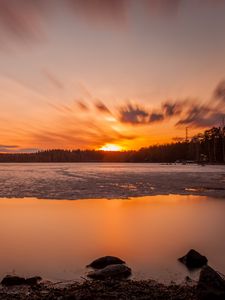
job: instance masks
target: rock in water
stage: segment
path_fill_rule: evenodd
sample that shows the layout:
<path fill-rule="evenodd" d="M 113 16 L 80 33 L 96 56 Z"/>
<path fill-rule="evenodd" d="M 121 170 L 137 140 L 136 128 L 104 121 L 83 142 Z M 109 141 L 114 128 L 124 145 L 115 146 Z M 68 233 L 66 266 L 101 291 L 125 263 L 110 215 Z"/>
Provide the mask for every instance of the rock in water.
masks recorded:
<path fill-rule="evenodd" d="M 196 251 L 192 249 L 186 254 L 186 255 L 178 259 L 181 262 L 186 265 L 189 269 L 200 268 L 207 264 L 208 261 L 206 257 L 201 255 L 201 254 Z"/>
<path fill-rule="evenodd" d="M 108 266 L 108 265 L 125 264 L 125 262 L 119 258 L 112 256 L 104 256 L 106 257 L 102 257 L 95 260 L 90 264 L 86 267 L 91 267 L 95 269 L 102 269 Z"/>
<path fill-rule="evenodd" d="M 25 285 L 26 283 L 26 282 L 25 278 L 17 276 L 10 275 L 6 275 L 8 276 L 5 276 L 1 282 L 1 284 L 6 286 L 21 285 Z"/>
<path fill-rule="evenodd" d="M 205 266 L 201 271 L 198 283 L 197 288 L 198 299 L 203 300 L 224 300 L 225 298 L 225 280 L 214 270 L 210 267 L 209 266 Z"/>
<path fill-rule="evenodd" d="M 42 278 L 38 276 L 34 276 L 36 277 L 31 277 L 26 279 L 25 282 L 27 285 L 37 285 L 39 282 L 40 280 L 41 282 Z"/>
<path fill-rule="evenodd" d="M 131 274 L 131 269 L 123 264 L 113 264 L 115 265 L 111 265 L 107 266 L 104 268 L 103 269 L 90 272 L 87 276 L 90 278 L 98 280 L 117 279 L 124 279 L 130 276 Z"/>

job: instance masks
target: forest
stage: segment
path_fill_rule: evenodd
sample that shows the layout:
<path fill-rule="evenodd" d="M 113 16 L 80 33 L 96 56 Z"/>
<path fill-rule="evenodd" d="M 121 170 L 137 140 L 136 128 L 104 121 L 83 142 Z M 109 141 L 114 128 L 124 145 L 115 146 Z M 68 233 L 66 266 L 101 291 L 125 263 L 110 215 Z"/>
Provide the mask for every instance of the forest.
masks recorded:
<path fill-rule="evenodd" d="M 132 162 L 139 163 L 137 162 L 156 163 L 172 163 L 176 162 L 189 163 L 225 163 L 225 127 L 213 127 L 213 128 L 206 130 L 202 133 L 200 133 L 189 139 L 173 143 L 154 145 L 137 150 L 121 151 L 122 152 L 114 151 L 86 150 L 65 150 L 57 149 L 41 151 L 34 153 L 0 153 L 0 162 L 5 163 L 13 162 L 16 163 L 25 162 L 29 163 L 48 162 L 126 162 L 130 163 Z"/>

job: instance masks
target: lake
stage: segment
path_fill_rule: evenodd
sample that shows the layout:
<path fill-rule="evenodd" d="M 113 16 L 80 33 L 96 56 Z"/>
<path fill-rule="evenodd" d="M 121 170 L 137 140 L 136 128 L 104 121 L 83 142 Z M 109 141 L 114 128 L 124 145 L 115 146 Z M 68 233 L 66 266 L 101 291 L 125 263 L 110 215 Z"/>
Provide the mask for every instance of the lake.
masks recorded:
<path fill-rule="evenodd" d="M 213 196 L 225 198 L 225 165 L 220 165 L 208 166 L 173 164 L 169 165 L 164 164 L 136 163 L 54 163 L 37 163 L 35 164 L 0 164 L 0 198 L 9 197 L 15 198 L 32 197 L 43 199 L 57 199 L 68 200 L 106 198 L 112 199 L 156 195 L 179 194 L 189 195 L 190 194 Z"/>
<path fill-rule="evenodd" d="M 52 200 L 29 198 L 1 198 L 0 203 L 0 234 L 1 240 L 0 263 L 0 276 L 13 273 L 25 276 L 40 275 L 44 278 L 56 281 L 79 279 L 87 273 L 85 266 L 94 259 L 106 255 L 114 255 L 123 258 L 133 270 L 133 279 L 154 279 L 164 282 L 169 282 L 173 280 L 179 282 L 187 275 L 193 278 L 197 278 L 197 272 L 190 274 L 183 265 L 178 262 L 177 258 L 183 255 L 192 247 L 208 257 L 210 266 L 225 274 L 225 243 L 224 239 L 225 225 L 225 201 L 221 198 L 217 198 L 195 195 L 158 195 L 132 198 L 128 199 L 95 199 L 71 201 L 65 200 Z"/>

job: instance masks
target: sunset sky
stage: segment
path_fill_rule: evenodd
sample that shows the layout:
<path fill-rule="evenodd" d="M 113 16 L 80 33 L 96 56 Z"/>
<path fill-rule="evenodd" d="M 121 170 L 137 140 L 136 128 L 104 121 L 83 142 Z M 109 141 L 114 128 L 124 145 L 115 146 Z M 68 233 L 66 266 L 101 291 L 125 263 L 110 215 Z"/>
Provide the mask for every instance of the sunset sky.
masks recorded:
<path fill-rule="evenodd" d="M 54 148 L 77 149 L 98 149 L 109 144 L 117 145 L 125 149 L 135 149 L 152 144 L 170 142 L 185 136 L 185 128 L 188 127 L 190 136 L 211 126 L 221 124 L 225 111 L 225 0 L 44 0 L 0 0 L 0 152 L 26 152 Z"/>

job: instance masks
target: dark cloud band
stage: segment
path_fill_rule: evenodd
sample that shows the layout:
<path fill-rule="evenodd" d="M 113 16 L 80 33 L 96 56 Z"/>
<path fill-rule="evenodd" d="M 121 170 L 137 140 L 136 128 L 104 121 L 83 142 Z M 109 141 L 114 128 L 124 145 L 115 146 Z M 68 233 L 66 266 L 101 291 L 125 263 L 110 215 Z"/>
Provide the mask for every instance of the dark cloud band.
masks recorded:
<path fill-rule="evenodd" d="M 175 125 L 180 126 L 207 127 L 217 125 L 225 118 L 225 81 L 221 81 L 215 89 L 213 93 L 213 97 L 208 103 L 204 104 L 195 104 L 199 101 L 195 101 L 192 99 L 188 99 L 180 101 L 167 101 L 162 104 L 160 109 L 155 110 L 151 112 L 144 108 L 139 108 L 138 105 L 131 105 L 129 104 L 119 109 L 119 120 L 123 123 L 135 124 L 144 125 L 153 123 L 159 123 L 164 121 L 170 118 L 177 118 L 178 120 Z"/>

